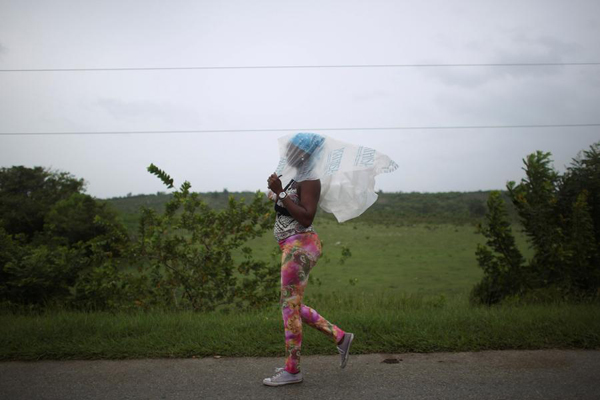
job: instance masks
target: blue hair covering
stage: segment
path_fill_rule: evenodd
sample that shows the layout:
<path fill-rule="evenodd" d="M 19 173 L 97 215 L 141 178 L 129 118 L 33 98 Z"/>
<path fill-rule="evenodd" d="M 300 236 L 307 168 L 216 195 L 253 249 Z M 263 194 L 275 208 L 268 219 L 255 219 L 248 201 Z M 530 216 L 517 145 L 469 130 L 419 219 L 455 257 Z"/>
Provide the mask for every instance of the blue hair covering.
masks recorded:
<path fill-rule="evenodd" d="M 313 133 L 300 132 L 293 136 L 290 140 L 290 142 L 301 150 L 311 155 L 322 145 L 325 140 L 325 138 L 317 134 Z"/>

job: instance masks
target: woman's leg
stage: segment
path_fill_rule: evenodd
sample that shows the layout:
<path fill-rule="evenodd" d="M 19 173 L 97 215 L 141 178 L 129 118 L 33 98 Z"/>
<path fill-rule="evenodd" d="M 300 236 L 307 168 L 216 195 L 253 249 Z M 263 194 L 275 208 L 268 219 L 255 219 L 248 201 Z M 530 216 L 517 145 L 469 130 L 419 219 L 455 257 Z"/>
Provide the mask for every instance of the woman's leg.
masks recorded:
<path fill-rule="evenodd" d="M 311 269 L 316 263 L 321 253 L 321 245 L 317 235 L 312 233 L 295 235 L 287 239 L 282 245 L 281 294 L 281 303 L 285 334 L 286 357 L 285 370 L 290 373 L 296 373 L 300 371 L 300 353 L 302 341 L 302 319 L 300 314 L 304 290 L 308 281 L 308 276 Z"/>
<path fill-rule="evenodd" d="M 331 323 L 317 313 L 317 311 L 305 305 L 302 304 L 300 314 L 303 322 L 305 322 L 312 327 L 324 333 L 329 336 L 334 340 L 336 344 L 340 342 L 344 337 L 345 332 L 335 325 Z"/>
<path fill-rule="evenodd" d="M 281 302 L 285 333 L 286 357 L 285 370 L 290 373 L 296 373 L 300 371 L 300 353 L 302 341 L 302 320 L 330 336 L 338 343 L 344 335 L 343 331 L 323 318 L 314 310 L 302 304 L 303 293 L 307 283 L 310 271 L 317 261 L 321 254 L 321 242 L 315 233 L 296 235 L 286 240 L 282 246 L 281 293 Z"/>

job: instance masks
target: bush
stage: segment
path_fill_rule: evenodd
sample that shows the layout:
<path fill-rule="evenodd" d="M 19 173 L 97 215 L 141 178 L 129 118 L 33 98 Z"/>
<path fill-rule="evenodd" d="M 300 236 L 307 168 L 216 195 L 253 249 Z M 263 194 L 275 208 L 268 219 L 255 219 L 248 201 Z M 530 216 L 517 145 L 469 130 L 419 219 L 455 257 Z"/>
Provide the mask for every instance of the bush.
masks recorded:
<path fill-rule="evenodd" d="M 80 276 L 100 267 L 106 260 L 127 253 L 129 239 L 124 227 L 107 205 L 98 202 L 90 196 L 81 192 L 85 181 L 76 179 L 66 172 L 51 172 L 40 167 L 30 168 L 19 166 L 0 170 L 0 250 L 0 302 L 19 309 L 21 304 L 27 309 L 42 309 L 50 305 L 74 305 L 80 298 L 73 292 Z M 81 306 L 87 305 L 82 301 Z"/>
<path fill-rule="evenodd" d="M 0 233 L 0 241 L 3 245 L 2 260 L 3 258 L 2 278 L 0 285 L 0 299 L 9 301 L 15 304 L 31 305 L 37 307 L 43 307 L 52 301 L 66 301 L 70 296 L 70 287 L 75 283 L 78 273 L 84 268 L 86 261 L 81 248 L 62 246 L 53 247 L 46 245 L 35 246 L 24 243 L 25 239 L 22 235 L 14 239 L 2 229 Z"/>
<path fill-rule="evenodd" d="M 484 270 L 484 278 L 473 289 L 471 293 L 471 301 L 490 305 L 498 302 L 507 296 L 523 292 L 525 280 L 525 260 L 517 248 L 503 200 L 499 191 L 495 191 L 490 194 L 487 204 L 489 211 L 486 215 L 486 223 L 478 225 L 478 231 L 487 238 L 486 246 L 478 245 L 476 255 L 479 266 Z"/>
<path fill-rule="evenodd" d="M 484 278 L 471 291 L 471 300 L 476 303 L 493 304 L 510 297 L 513 303 L 518 298 L 530 301 L 546 299 L 549 293 L 558 298 L 573 300 L 593 299 L 600 295 L 600 232 L 598 228 L 600 189 L 600 142 L 591 146 L 591 150 L 579 154 L 562 177 L 551 167 L 550 153 L 536 152 L 524 159 L 526 176 L 517 186 L 514 181 L 507 184 L 508 193 L 535 254 L 527 265 L 514 245 L 509 222 L 498 192 L 490 194 L 485 224 L 480 231 L 488 239 L 487 246 L 479 245 L 476 253 L 479 265 L 485 272 Z"/>
<path fill-rule="evenodd" d="M 65 173 L 53 174 L 38 167 L 32 170 L 22 167 L 2 170 L 0 177 L 0 207 L 5 210 L 22 201 L 34 212 L 31 222 L 23 223 L 7 213 L 8 220 L 0 219 L 0 304 L 16 309 L 41 310 L 49 306 L 89 310 L 119 310 L 161 308 L 174 309 L 213 310 L 218 307 L 254 308 L 276 303 L 278 299 L 279 266 L 253 260 L 250 248 L 243 247 L 244 260 L 236 267 L 231 252 L 272 226 L 272 209 L 259 191 L 249 205 L 230 196 L 227 209 L 216 212 L 189 190 L 191 186 L 187 181 L 172 196 L 162 214 L 147 208 L 142 211 L 136 242 L 131 242 L 123 226 L 108 206 L 80 192 L 84 184 Z M 149 171 L 157 175 L 168 187 L 173 187 L 173 179 L 151 164 Z M 42 189 L 34 187 L 37 182 Z"/>
<path fill-rule="evenodd" d="M 239 266 L 234 266 L 231 251 L 240 247 L 248 240 L 262 234 L 272 226 L 272 209 L 262 193 L 257 192 L 250 204 L 246 205 L 244 199 L 236 200 L 230 195 L 227 209 L 218 212 L 211 209 L 199 197 L 198 193 L 190 192 L 191 185 L 185 181 L 167 204 L 162 215 L 147 207 L 143 211 L 139 228 L 139 238 L 136 248 L 143 273 L 149 274 L 151 283 L 150 296 L 139 300 L 143 303 L 154 302 L 176 308 L 188 308 L 201 311 L 212 310 L 220 306 L 229 305 L 240 308 L 259 307 L 276 301 L 278 297 L 279 266 L 253 260 L 250 247 L 242 248 L 245 259 Z M 159 177 L 168 187 L 174 187 L 172 178 L 152 164 L 147 170 Z"/>

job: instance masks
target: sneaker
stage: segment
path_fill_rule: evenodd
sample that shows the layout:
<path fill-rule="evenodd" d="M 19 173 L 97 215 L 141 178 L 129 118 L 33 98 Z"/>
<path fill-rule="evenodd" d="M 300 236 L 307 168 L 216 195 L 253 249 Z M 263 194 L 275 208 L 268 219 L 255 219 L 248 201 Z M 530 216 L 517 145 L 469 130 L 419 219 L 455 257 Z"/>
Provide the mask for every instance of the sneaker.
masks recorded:
<path fill-rule="evenodd" d="M 343 368 L 346 366 L 349 356 L 350 347 L 354 337 L 353 333 L 345 333 L 344 337 L 341 344 L 337 346 L 338 352 L 340 353 L 341 357 L 340 367 Z"/>
<path fill-rule="evenodd" d="M 301 383 L 303 380 L 302 372 L 298 372 L 297 374 L 292 374 L 286 371 L 282 368 L 276 368 L 277 373 L 272 377 L 263 379 L 263 384 L 270 386 L 278 386 L 295 383 Z"/>

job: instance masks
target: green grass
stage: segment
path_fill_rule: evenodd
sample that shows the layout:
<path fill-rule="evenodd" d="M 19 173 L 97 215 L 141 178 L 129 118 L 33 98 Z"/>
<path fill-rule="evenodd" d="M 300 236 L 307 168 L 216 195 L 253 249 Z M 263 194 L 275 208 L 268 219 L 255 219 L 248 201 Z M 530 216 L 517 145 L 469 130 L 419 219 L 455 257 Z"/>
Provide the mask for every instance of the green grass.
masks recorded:
<path fill-rule="evenodd" d="M 307 289 L 307 293 L 320 293 L 325 294 L 333 290 L 340 292 L 380 292 L 434 295 L 443 294 L 449 296 L 468 290 L 482 278 L 484 272 L 478 267 L 475 255 L 477 243 L 485 243 L 485 239 L 481 234 L 477 234 L 475 226 L 442 224 L 401 226 L 376 224 L 355 223 L 349 222 L 342 224 L 333 221 L 319 220 L 314 225 L 323 243 L 323 256 L 311 272 L 312 280 Z M 269 261 L 271 252 L 279 249 L 272 234 L 268 233 L 248 243 L 257 259 Z M 514 232 L 519 246 L 525 256 L 529 258 L 532 254 L 527 246 L 524 235 L 519 232 Z M 348 247 L 353 255 L 340 265 L 342 246 Z M 236 260 L 242 260 L 239 254 Z"/>
<path fill-rule="evenodd" d="M 468 292 L 483 276 L 474 256 L 477 243 L 485 243 L 473 226 L 435 225 L 400 226 L 349 222 L 344 224 L 319 219 L 315 226 L 324 244 L 324 255 L 311 272 L 311 280 L 305 293 L 305 303 L 342 328 L 357 334 L 352 353 L 395 352 L 471 351 L 489 349 L 600 348 L 600 304 L 571 304 L 503 305 L 490 308 L 469 306 Z M 0 312 L 0 360 L 128 358 L 212 356 L 282 356 L 284 351 L 282 319 L 277 303 L 270 308 L 260 311 L 241 313 L 210 312 L 206 313 L 149 311 L 136 313 L 78 312 L 51 309 L 40 315 L 13 315 L 8 312 Z M 306 326 L 302 354 L 336 354 L 335 346 L 326 336 Z M 274 250 L 280 251 L 272 234 L 268 233 L 248 243 L 256 258 L 269 261 Z M 528 258 L 532 255 L 522 234 L 515 232 L 518 245 Z M 352 255 L 341 265 L 340 260 L 343 245 L 351 249 Z"/>
<path fill-rule="evenodd" d="M 381 352 L 393 353 L 447 351 L 473 351 L 491 349 L 600 348 L 600 322 L 598 305 L 584 304 L 559 304 L 492 307 L 470 307 L 465 296 L 443 297 L 426 297 L 418 295 L 399 296 L 368 293 L 352 296 L 334 293 L 315 297 L 312 304 L 323 316 L 343 329 L 356 333 L 353 354 Z M 0 315 L 0 360 L 10 360 L 130 358 L 226 356 L 283 356 L 283 328 L 280 311 L 274 307 L 268 310 L 238 314 L 181 312 L 177 313 L 152 312 L 146 313 L 91 313 L 56 311 L 37 316 Z M 305 325 L 302 354 L 306 355 L 315 354 L 336 354 L 335 346 L 329 338 Z"/>

